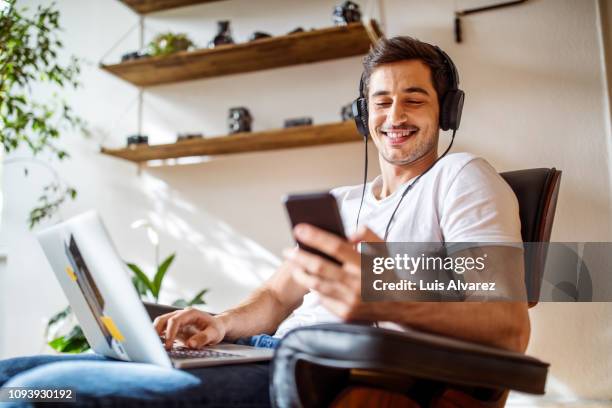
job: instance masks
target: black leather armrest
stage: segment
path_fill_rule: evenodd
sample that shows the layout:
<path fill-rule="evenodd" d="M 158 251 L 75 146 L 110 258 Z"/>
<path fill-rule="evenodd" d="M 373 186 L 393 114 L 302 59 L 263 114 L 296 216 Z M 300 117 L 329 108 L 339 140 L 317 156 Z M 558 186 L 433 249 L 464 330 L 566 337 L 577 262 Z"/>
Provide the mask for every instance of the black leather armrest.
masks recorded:
<path fill-rule="evenodd" d="M 178 310 L 183 309 L 174 306 L 164 305 L 148 302 L 142 301 L 143 304 L 152 322 L 157 316 L 158 316 Z"/>
<path fill-rule="evenodd" d="M 320 367 L 323 381 L 332 382 L 340 377 L 333 372 L 345 372 L 349 369 L 373 370 L 398 376 L 436 380 L 458 385 L 502 389 L 509 389 L 536 394 L 543 394 L 549 364 L 523 354 L 503 350 L 409 329 L 403 332 L 351 324 L 323 324 L 293 330 L 282 340 L 273 360 L 273 375 L 271 385 L 273 403 L 277 406 L 300 406 L 298 368 L 303 363 Z"/>

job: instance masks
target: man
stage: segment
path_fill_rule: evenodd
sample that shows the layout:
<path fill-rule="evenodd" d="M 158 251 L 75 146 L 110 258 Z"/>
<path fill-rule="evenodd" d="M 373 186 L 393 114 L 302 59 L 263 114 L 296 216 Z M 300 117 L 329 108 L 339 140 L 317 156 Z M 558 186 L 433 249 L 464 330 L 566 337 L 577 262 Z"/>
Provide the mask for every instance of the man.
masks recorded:
<path fill-rule="evenodd" d="M 436 162 L 439 131 L 440 104 L 449 87 L 449 69 L 440 53 L 432 46 L 405 36 L 380 41 L 364 60 L 364 93 L 367 98 L 369 132 L 378 150 L 381 175 L 366 186 L 359 230 L 352 230 L 360 207 L 362 186 L 334 189 L 349 237 L 344 240 L 309 225 L 297 225 L 293 232 L 298 240 L 340 260 L 341 266 L 297 248 L 284 251 L 285 261 L 271 278 L 239 306 L 215 316 L 190 308 L 158 317 L 153 324 L 160 335 L 165 335 L 167 349 L 177 340 L 194 348 L 266 333 L 281 337 L 294 327 L 330 321 L 357 321 L 376 322 L 400 330 L 406 326 L 511 350 L 524 351 L 530 334 L 526 302 L 457 302 L 453 303 L 384 301 L 366 303 L 361 300 L 361 259 L 355 245 L 360 242 L 382 242 L 389 219 L 393 218 L 386 241 L 430 242 L 521 242 L 517 200 L 511 190 L 486 161 L 464 153 L 448 155 Z M 161 392 L 167 399 L 222 405 L 249 402 L 252 406 L 268 404 L 268 363 L 250 364 L 158 373 L 148 366 L 146 374 L 134 363 L 87 362 L 82 364 L 96 364 L 95 375 L 102 378 L 108 393 L 101 395 L 95 385 L 76 390 L 87 396 L 125 398 L 148 393 L 158 400 Z M 75 387 L 83 383 L 86 367 L 56 363 L 37 368 L 43 361 L 20 360 L 10 363 L 0 361 L 0 386 L 9 376 L 24 372 L 5 385 L 22 386 L 44 383 L 45 378 L 77 379 Z M 505 273 L 522 281 L 522 257 L 509 257 L 502 267 Z M 400 204 L 401 194 L 419 175 L 423 176 Z M 113 372 L 121 364 L 121 378 Z M 159 386 L 152 391 L 146 381 Z"/>
<path fill-rule="evenodd" d="M 157 331 L 166 336 L 166 348 L 177 338 L 193 349 L 261 333 L 284 335 L 289 329 L 303 325 L 340 320 L 349 321 L 392 322 L 394 327 L 406 326 L 516 351 L 525 351 L 529 335 L 527 305 L 523 302 L 498 302 L 485 304 L 472 302 L 448 303 L 422 302 L 363 302 L 361 298 L 361 260 L 354 244 L 361 242 L 379 242 L 392 212 L 406 187 L 436 162 L 439 131 L 440 100 L 449 87 L 449 71 L 440 53 L 432 46 L 407 37 L 398 37 L 380 41 L 364 60 L 364 78 L 369 111 L 368 127 L 379 154 L 381 175 L 367 186 L 364 207 L 363 227 L 346 241 L 309 225 L 299 225 L 293 230 L 297 239 L 343 262 L 340 266 L 300 249 L 286 250 L 284 262 L 274 276 L 241 305 L 214 317 L 192 308 L 160 316 L 154 323 Z M 463 152 L 444 157 L 419 181 L 399 207 L 387 241 L 434 242 L 521 242 L 518 202 L 510 188 L 487 162 Z M 352 226 L 360 204 L 361 186 L 334 189 L 346 227 Z M 504 268 L 522 279 L 522 258 L 516 257 Z"/>

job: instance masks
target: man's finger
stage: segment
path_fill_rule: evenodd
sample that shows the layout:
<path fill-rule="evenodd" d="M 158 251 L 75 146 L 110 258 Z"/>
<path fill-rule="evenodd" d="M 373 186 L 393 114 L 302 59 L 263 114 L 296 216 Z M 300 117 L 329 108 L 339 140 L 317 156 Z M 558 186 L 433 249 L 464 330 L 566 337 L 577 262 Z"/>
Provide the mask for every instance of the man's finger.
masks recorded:
<path fill-rule="evenodd" d="M 345 273 L 339 266 L 319 256 L 297 248 L 283 250 L 283 254 L 287 260 L 290 260 L 299 265 L 304 269 L 311 274 L 327 280 L 339 281 L 343 280 Z"/>
<path fill-rule="evenodd" d="M 195 322 L 200 318 L 204 316 L 195 309 L 185 309 L 178 314 L 169 318 L 167 321 L 167 324 L 165 334 L 165 345 L 166 349 L 170 349 L 172 346 L 176 338 L 178 333 L 182 326 Z"/>
<path fill-rule="evenodd" d="M 297 240 L 311 247 L 319 250 L 343 263 L 348 262 L 357 262 L 359 255 L 350 243 L 334 234 L 328 232 L 311 225 L 302 223 L 297 225 L 293 230 Z"/>
<path fill-rule="evenodd" d="M 185 343 L 189 348 L 200 349 L 209 344 L 214 343 L 216 338 L 218 337 L 218 333 L 216 329 L 212 326 L 207 326 L 204 330 L 200 331 L 189 338 Z"/>
<path fill-rule="evenodd" d="M 166 326 L 167 321 L 172 317 L 182 311 L 183 310 L 179 310 L 161 315 L 155 318 L 153 324 L 156 331 L 160 336 L 164 333 Z"/>
<path fill-rule="evenodd" d="M 292 262 L 292 261 L 289 261 L 292 275 L 296 282 L 303 286 L 330 297 L 341 300 L 348 295 L 347 289 L 341 284 L 337 282 L 322 279 L 314 275 L 308 273 L 298 264 Z"/>
<path fill-rule="evenodd" d="M 201 331 L 201 328 L 199 328 L 193 324 L 187 324 L 182 326 L 180 330 L 178 331 L 176 339 L 180 340 L 183 344 L 186 344 L 187 339 L 188 339 L 195 334 Z"/>

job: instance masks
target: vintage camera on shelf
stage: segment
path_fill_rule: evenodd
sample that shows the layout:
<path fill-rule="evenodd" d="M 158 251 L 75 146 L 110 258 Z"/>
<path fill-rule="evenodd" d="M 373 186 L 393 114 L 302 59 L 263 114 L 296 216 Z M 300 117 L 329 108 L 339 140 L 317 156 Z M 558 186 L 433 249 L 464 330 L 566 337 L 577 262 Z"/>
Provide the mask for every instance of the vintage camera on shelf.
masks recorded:
<path fill-rule="evenodd" d="M 341 107 L 341 113 L 340 111 L 342 121 L 352 120 L 354 119 L 354 115 L 352 109 L 352 103 L 348 103 L 348 104 Z"/>
<path fill-rule="evenodd" d="M 189 140 L 200 139 L 204 138 L 202 133 L 179 133 L 177 136 L 177 142 L 185 141 Z"/>
<path fill-rule="evenodd" d="M 351 1 L 346 1 L 340 5 L 335 6 L 333 13 L 333 20 L 335 25 L 347 25 L 347 24 L 361 21 L 361 13 L 359 7 L 359 5 Z"/>
<path fill-rule="evenodd" d="M 252 123 L 252 117 L 248 109 L 244 107 L 237 107 L 233 108 L 230 108 L 228 118 L 228 130 L 230 134 L 238 133 L 243 132 L 250 132 Z"/>
<path fill-rule="evenodd" d="M 127 137 L 127 145 L 128 147 L 140 145 L 147 145 L 148 143 L 148 136 L 144 135 L 137 134 L 135 135 L 131 135 Z"/>
<path fill-rule="evenodd" d="M 132 51 L 134 52 L 129 52 L 122 55 L 121 58 L 121 62 L 125 62 L 133 60 L 136 60 L 149 57 L 151 56 L 145 51 Z"/>
<path fill-rule="evenodd" d="M 230 22 L 226 20 L 222 21 L 217 21 L 217 33 L 213 39 L 209 42 L 208 47 L 210 48 L 214 48 L 221 45 L 228 44 L 235 44 L 231 34 L 230 26 Z"/>
<path fill-rule="evenodd" d="M 269 38 L 273 36 L 272 35 L 268 33 L 260 31 L 255 31 L 255 32 L 250 35 L 252 36 L 249 36 L 248 41 L 250 42 L 265 38 Z"/>
<path fill-rule="evenodd" d="M 296 118 L 286 119 L 284 122 L 284 128 L 287 128 L 303 126 L 308 126 L 313 124 L 313 120 L 312 117 L 298 117 L 300 118 Z"/>

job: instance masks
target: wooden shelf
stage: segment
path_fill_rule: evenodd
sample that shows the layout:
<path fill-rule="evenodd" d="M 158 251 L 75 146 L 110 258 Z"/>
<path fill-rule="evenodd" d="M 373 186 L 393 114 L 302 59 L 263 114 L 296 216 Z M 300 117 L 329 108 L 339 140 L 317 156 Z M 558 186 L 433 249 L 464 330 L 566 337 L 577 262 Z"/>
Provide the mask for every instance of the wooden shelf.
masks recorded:
<path fill-rule="evenodd" d="M 339 26 L 262 39 L 256 41 L 231 45 L 224 45 L 217 48 L 178 52 L 168 56 L 150 57 L 112 65 L 101 64 L 101 68 L 137 86 L 148 86 L 255 71 L 366 54 L 372 44 L 383 35 L 374 19 L 364 23 L 353 23 L 346 26 Z"/>
<path fill-rule="evenodd" d="M 140 145 L 117 149 L 101 148 L 101 153 L 136 162 L 195 156 L 229 154 L 260 151 L 264 151 L 340 143 L 358 141 L 362 139 L 357 130 L 353 121 L 346 121 L 337 123 L 310 126 L 306 126 L 249 133 L 239 133 L 227 136 L 187 140 L 171 144 L 151 145 Z"/>
<path fill-rule="evenodd" d="M 176 8 L 190 5 L 214 2 L 223 0 L 119 0 L 138 14 L 144 14 Z"/>

